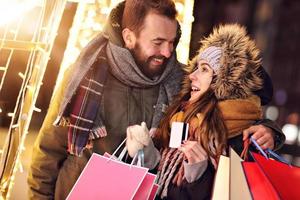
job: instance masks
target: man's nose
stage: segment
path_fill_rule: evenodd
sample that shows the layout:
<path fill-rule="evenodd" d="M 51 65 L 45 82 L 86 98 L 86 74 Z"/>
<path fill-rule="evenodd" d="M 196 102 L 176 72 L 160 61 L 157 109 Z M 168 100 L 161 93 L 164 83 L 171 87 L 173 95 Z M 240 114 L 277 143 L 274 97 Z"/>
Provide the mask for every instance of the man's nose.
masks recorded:
<path fill-rule="evenodd" d="M 169 58 L 171 56 L 173 49 L 173 45 L 168 44 L 164 44 L 161 48 L 160 54 L 167 58 Z"/>

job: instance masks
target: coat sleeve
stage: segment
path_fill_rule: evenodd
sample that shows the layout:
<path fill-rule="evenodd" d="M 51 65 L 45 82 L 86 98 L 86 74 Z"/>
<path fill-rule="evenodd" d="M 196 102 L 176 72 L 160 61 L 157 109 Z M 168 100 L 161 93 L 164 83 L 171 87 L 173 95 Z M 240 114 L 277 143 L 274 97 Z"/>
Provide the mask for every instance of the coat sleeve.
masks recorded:
<path fill-rule="evenodd" d="M 256 124 L 260 124 L 272 129 L 273 131 L 274 144 L 275 144 L 274 150 L 276 150 L 280 149 L 283 145 L 286 139 L 284 134 L 281 129 L 274 121 L 268 119 L 264 119 L 257 122 L 256 123 Z"/>
<path fill-rule="evenodd" d="M 67 149 L 67 127 L 57 127 L 53 125 L 54 122 L 57 117 L 59 110 L 62 98 L 64 91 L 64 84 L 61 85 L 51 100 L 50 107 L 38 135 L 33 148 L 31 164 L 30 164 L 28 176 L 28 193 L 29 199 L 36 199 L 43 200 L 54 199 L 55 191 L 56 180 L 60 169 L 62 165 L 68 154 Z"/>
<path fill-rule="evenodd" d="M 43 200 L 50 199 L 54 199 L 54 194 L 57 176 L 64 160 L 66 159 L 67 155 L 67 133 L 66 128 L 60 127 L 55 127 L 51 124 L 46 121 L 43 123 L 47 123 L 41 130 L 36 141 L 33 149 L 31 165 L 30 166 L 28 178 L 29 194 L 29 199 L 38 199 Z"/>

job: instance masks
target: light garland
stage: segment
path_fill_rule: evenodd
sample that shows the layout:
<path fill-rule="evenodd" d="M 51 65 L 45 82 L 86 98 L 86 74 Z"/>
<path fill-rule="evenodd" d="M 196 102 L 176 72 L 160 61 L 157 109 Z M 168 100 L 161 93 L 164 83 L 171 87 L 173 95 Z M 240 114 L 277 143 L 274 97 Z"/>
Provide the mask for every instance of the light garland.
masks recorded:
<path fill-rule="evenodd" d="M 66 3 L 66 0 L 55 0 L 51 1 L 39 0 L 25 0 L 24 4 L 28 5 L 28 9 L 34 8 L 39 10 L 37 18 L 35 21 L 35 26 L 32 32 L 32 38 L 28 41 L 21 41 L 17 39 L 17 35 L 20 34 L 19 26 L 23 23 L 22 19 L 26 16 L 20 16 L 26 12 L 19 13 L 20 15 L 18 18 L 17 26 L 7 25 L 2 38 L 0 38 L 0 50 L 5 49 L 9 50 L 9 54 L 5 66 L 1 66 L 0 70 L 4 72 L 1 78 L 0 92 L 6 77 L 6 73 L 9 67 L 12 56 L 16 50 L 20 50 L 29 52 L 25 72 L 20 72 L 17 74 L 22 80 L 22 84 L 16 101 L 16 105 L 13 112 L 7 114 L 11 119 L 7 137 L 7 142 L 2 152 L 1 158 L 7 162 L 1 169 L 1 180 L 0 185 L 1 199 L 9 199 L 14 185 L 15 177 L 17 170 L 23 171 L 22 163 L 20 159 L 22 153 L 25 149 L 25 141 L 33 112 L 40 112 L 41 110 L 35 106 L 38 94 L 46 68 L 52 48 Z M 13 38 L 8 37 L 8 32 L 14 34 Z M 10 3 L 19 3 L 12 0 L 6 0 Z M 11 9 L 16 8 L 13 5 Z M 45 12 L 47 8 L 47 17 Z M 20 4 L 16 4 L 17 8 Z M 27 13 L 29 16 L 31 13 Z"/>
<path fill-rule="evenodd" d="M 33 112 L 40 112 L 41 110 L 35 106 L 36 99 L 39 91 L 53 44 L 66 2 L 66 0 L 53 0 L 50 2 L 43 0 L 27 0 L 25 10 L 16 14 L 20 15 L 14 19 L 19 19 L 17 26 L 13 29 L 6 27 L 3 38 L 0 38 L 0 49 L 9 49 L 10 53 L 5 66 L 0 66 L 2 73 L 0 88 L 1 91 L 13 52 L 17 50 L 27 51 L 31 53 L 26 67 L 26 72 L 19 72 L 18 75 L 22 80 L 22 85 L 19 93 L 14 111 L 8 114 L 11 118 L 11 122 L 8 133 L 13 136 L 10 141 L 18 148 L 14 149 L 7 149 L 1 150 L 1 157 L 6 156 L 10 165 L 5 166 L 2 172 L 0 187 L 1 185 L 1 199 L 9 199 L 14 183 L 16 172 L 22 168 L 20 157 L 25 148 L 25 141 Z M 109 1 L 97 0 L 72 0 L 78 3 L 77 10 L 74 19 L 60 71 L 55 88 L 59 85 L 64 72 L 75 60 L 84 46 L 97 34 L 101 31 L 108 15 L 113 7 L 118 4 L 121 0 L 113 0 Z M 179 0 L 175 1 L 178 14 L 178 19 L 182 28 L 182 36 L 178 45 L 177 50 L 178 59 L 183 63 L 187 63 L 188 59 L 191 30 L 193 19 L 192 13 L 194 2 L 193 0 Z M 19 26 L 23 23 L 21 15 L 27 12 L 34 7 L 40 7 L 41 10 L 39 18 L 39 22 L 34 30 L 33 39 L 30 41 L 22 41 L 16 39 L 19 32 Z M 49 17 L 45 16 L 46 2 L 52 5 Z M 7 38 L 8 32 L 14 33 L 15 38 Z M 43 19 L 49 23 L 42 27 Z M 0 24 L 8 24 L 9 21 L 2 22 Z M 11 0 L 7 0 L 7 2 L 14 2 Z M 0 108 L 1 112 L 3 108 Z"/>

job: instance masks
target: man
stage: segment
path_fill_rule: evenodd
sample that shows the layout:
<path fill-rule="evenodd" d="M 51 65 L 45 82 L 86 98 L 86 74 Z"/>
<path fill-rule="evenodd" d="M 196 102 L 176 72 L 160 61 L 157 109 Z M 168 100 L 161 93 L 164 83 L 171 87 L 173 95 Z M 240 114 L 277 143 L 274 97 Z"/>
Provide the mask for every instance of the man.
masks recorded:
<path fill-rule="evenodd" d="M 65 199 L 84 167 L 92 152 L 101 154 L 105 152 L 112 153 L 126 136 L 126 128 L 133 124 L 140 124 L 143 120 L 154 131 L 173 97 L 180 90 L 180 84 L 183 74 L 181 64 L 177 61 L 175 51 L 180 35 L 180 29 L 176 17 L 176 10 L 173 0 L 128 0 L 119 4 L 111 13 L 104 31 L 98 36 L 84 49 L 76 62 L 67 72 L 59 90 L 53 96 L 50 107 L 34 147 L 31 166 L 28 179 L 29 189 L 29 199 Z M 271 129 L 262 126 L 257 129 L 264 134 L 267 141 L 271 140 L 274 145 Z"/>

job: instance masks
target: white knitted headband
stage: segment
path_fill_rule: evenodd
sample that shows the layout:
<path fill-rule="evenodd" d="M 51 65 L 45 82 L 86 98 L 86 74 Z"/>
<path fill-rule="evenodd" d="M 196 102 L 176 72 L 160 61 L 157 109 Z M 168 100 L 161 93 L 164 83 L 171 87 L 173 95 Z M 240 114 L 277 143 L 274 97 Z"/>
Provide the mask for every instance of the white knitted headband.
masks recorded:
<path fill-rule="evenodd" d="M 200 53 L 198 60 L 202 59 L 206 61 L 207 61 L 210 66 L 214 71 L 215 72 L 217 72 L 220 67 L 220 61 L 222 54 L 222 47 L 210 46 Z"/>

